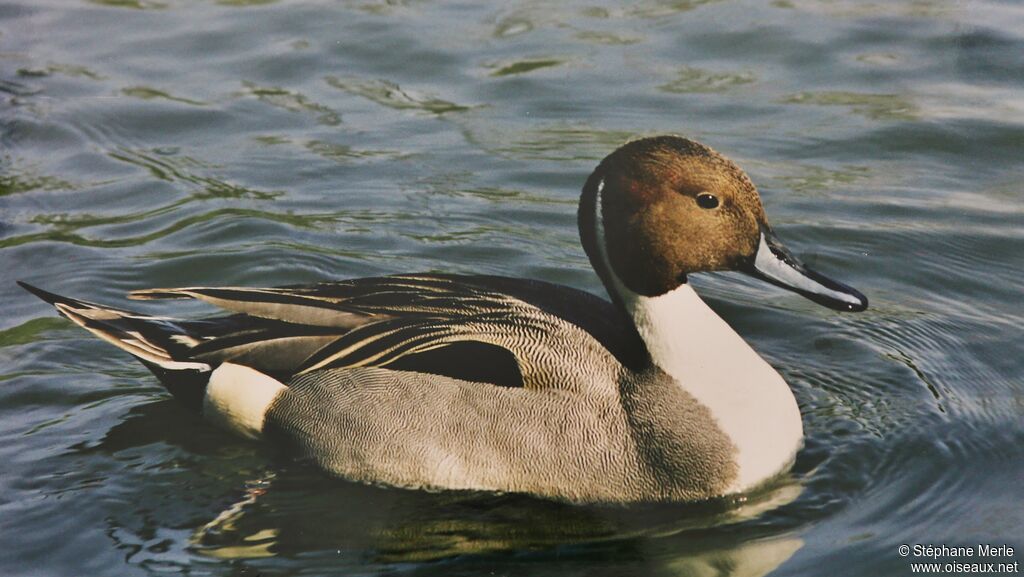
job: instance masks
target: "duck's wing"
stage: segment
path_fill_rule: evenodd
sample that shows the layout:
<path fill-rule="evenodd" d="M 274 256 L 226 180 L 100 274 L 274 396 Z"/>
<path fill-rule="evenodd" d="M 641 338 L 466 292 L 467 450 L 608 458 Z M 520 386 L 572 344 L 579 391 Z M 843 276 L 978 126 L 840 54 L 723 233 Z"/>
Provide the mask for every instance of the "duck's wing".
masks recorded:
<path fill-rule="evenodd" d="M 435 274 L 415 274 L 357 279 L 312 285 L 271 288 L 214 288 L 198 287 L 136 291 L 131 296 L 138 299 L 196 298 L 235 313 L 231 318 L 236 327 L 204 333 L 202 325 L 195 325 L 189 358 L 213 363 L 231 361 L 283 376 L 295 376 L 326 368 L 372 366 L 431 373 L 507 386 L 554 387 L 574 368 L 560 361 L 595 347 L 629 365 L 644 354 L 640 339 L 610 303 L 587 292 L 545 282 L 502 277 Z M 567 354 L 557 348 L 576 348 Z"/>

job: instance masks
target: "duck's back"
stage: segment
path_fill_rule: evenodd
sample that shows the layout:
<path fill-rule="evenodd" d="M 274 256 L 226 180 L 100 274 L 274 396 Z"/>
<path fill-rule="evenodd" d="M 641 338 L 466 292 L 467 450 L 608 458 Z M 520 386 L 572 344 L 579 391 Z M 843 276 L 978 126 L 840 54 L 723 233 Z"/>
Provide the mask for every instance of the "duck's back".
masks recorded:
<path fill-rule="evenodd" d="M 610 302 L 584 291 L 541 281 L 503 277 L 442 274 L 418 274 L 367 278 L 279 288 L 191 288 L 136 291 L 133 296 L 146 299 L 196 298 L 234 312 L 234 316 L 180 324 L 189 335 L 169 344 L 176 359 L 203 362 L 215 366 L 226 361 L 247 366 L 284 380 L 321 369 L 348 367 L 379 367 L 432 374 L 508 387 L 577 389 L 593 382 L 610 382 L 610 375 L 620 364 L 639 365 L 647 354 L 633 327 Z"/>

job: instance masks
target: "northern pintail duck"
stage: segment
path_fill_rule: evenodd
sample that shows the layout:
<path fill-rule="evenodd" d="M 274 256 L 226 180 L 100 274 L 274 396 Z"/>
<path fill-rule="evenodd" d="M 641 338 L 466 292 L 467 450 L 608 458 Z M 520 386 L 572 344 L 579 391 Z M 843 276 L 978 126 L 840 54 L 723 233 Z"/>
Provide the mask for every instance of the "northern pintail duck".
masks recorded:
<path fill-rule="evenodd" d="M 802 422 L 795 398 L 779 374 L 701 300 L 688 282 L 689 275 L 706 271 L 741 270 L 841 311 L 863 311 L 868 303 L 860 292 L 811 271 L 784 249 L 769 227 L 756 187 L 741 169 L 711 148 L 681 137 L 665 136 L 630 141 L 604 159 L 585 182 L 577 217 L 583 245 L 612 302 L 582 291 L 537 280 L 446 274 L 399 275 L 278 288 L 169 288 L 132 292 L 135 299 L 199 299 L 233 314 L 196 321 L 154 317 L 59 296 L 22 284 L 70 320 L 140 359 L 174 396 L 208 420 L 244 437 L 279 439 L 329 473 L 350 480 L 395 486 L 516 492 L 576 502 L 694 501 L 748 491 L 788 469 L 802 443 Z"/>

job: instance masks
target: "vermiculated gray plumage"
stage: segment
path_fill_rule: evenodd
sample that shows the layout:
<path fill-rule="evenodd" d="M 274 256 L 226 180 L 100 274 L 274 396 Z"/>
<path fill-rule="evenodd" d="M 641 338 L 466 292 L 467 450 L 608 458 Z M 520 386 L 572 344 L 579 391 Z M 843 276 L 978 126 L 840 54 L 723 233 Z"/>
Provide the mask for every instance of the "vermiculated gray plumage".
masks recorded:
<path fill-rule="evenodd" d="M 322 469 L 346 479 L 408 487 L 427 487 L 521 492 L 578 502 L 667 501 L 698 500 L 721 494 L 735 474 L 731 442 L 715 428 L 711 415 L 664 374 L 637 374 L 619 370 L 612 390 L 567 391 L 555 388 L 540 390 L 497 387 L 436 376 L 374 368 L 350 368 L 319 371 L 296 377 L 268 411 L 268 434 L 285 438 Z"/>

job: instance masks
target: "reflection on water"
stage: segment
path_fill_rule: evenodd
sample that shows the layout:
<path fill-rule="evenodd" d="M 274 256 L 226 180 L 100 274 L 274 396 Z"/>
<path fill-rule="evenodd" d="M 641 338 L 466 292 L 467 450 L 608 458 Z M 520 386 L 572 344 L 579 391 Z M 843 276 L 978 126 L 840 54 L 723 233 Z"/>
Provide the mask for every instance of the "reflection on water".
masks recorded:
<path fill-rule="evenodd" d="M 261 87 L 249 82 L 243 82 L 247 90 L 244 94 L 255 97 L 261 101 L 288 111 L 312 114 L 318 122 L 327 126 L 336 126 L 342 122 L 340 115 L 328 106 L 311 101 L 306 95 L 290 90 L 277 87 Z"/>
<path fill-rule="evenodd" d="M 846 106 L 853 112 L 867 117 L 874 120 L 914 120 L 917 116 L 917 107 L 907 96 L 896 94 L 874 94 L 830 91 L 825 92 L 805 92 L 784 97 L 781 101 L 788 104 L 808 104 L 826 106 Z"/>
<path fill-rule="evenodd" d="M 350 94 L 368 99 L 377 104 L 397 110 L 415 110 L 438 115 L 469 110 L 469 107 L 457 104 L 431 96 L 403 88 L 396 84 L 385 80 L 366 80 L 351 78 L 343 78 L 328 76 L 325 80 L 329 85 Z"/>
<path fill-rule="evenodd" d="M 160 90 L 143 86 L 135 86 L 122 89 L 122 93 L 127 96 L 148 100 L 153 99 L 160 99 L 196 106 L 205 106 L 207 103 L 176 96 Z"/>
<path fill-rule="evenodd" d="M 661 90 L 672 93 L 721 93 L 736 89 L 743 86 L 757 82 L 757 74 L 751 71 L 731 72 L 716 72 L 688 66 L 682 68 L 678 71 L 676 79 L 659 87 Z"/>
<path fill-rule="evenodd" d="M 496 77 L 507 76 L 512 76 L 531 72 L 542 69 L 556 67 L 562 65 L 563 61 L 556 59 L 531 59 L 509 62 L 492 64 L 487 67 L 493 69 L 490 75 Z"/>
<path fill-rule="evenodd" d="M 583 125 L 572 125 L 558 123 L 519 132 L 514 132 L 502 126 L 471 127 L 467 136 L 474 144 L 493 154 L 520 160 L 579 160 L 598 161 L 620 144 L 634 135 L 626 131 L 613 131 L 597 129 Z"/>
<path fill-rule="evenodd" d="M 1020 288 L 1024 237 L 1021 233 L 1022 12 L 1005 1 L 667 0 L 483 4 L 403 1 L 227 0 L 12 0 L 0 6 L 0 261 L 6 282 L 0 284 L 0 456 L 0 574 L 72 575 L 475 575 L 907 575 L 909 566 L 893 552 L 899 543 L 1005 543 L 1022 551 L 1024 450 Z M 354 485 L 327 478 L 275 450 L 229 439 L 170 401 L 145 369 L 71 326 L 9 282 L 16 279 L 123 307 L 126 290 L 167 285 L 277 285 L 420 270 L 486 273 L 540 278 L 598 292 L 601 288 L 578 244 L 574 212 L 581 184 L 598 160 L 630 137 L 665 132 L 692 135 L 740 161 L 760 187 L 774 228 L 807 262 L 865 290 L 873 307 L 859 316 L 838 315 L 771 287 L 727 274 L 692 279 L 709 303 L 785 375 L 800 402 L 807 438 L 791 474 L 746 501 L 670 507 L 580 508 L 518 496 L 411 492 Z M 193 302 L 187 313 L 211 313 Z"/>
<path fill-rule="evenodd" d="M 223 559 L 251 560 L 274 556 L 295 557 L 324 550 L 363 551 L 364 561 L 381 565 L 432 562 L 469 556 L 484 558 L 530 552 L 562 562 L 575 557 L 614 556 L 628 550 L 651 557 L 653 574 L 699 574 L 729 566 L 732 575 L 764 575 L 799 549 L 800 539 L 785 537 L 759 539 L 759 531 L 740 524 L 796 499 L 800 487 L 789 481 L 738 505 L 733 502 L 694 506 L 598 508 L 565 505 L 522 497 L 450 493 L 428 494 L 339 484 L 319 477 L 315 471 L 291 469 L 247 481 L 245 495 L 192 535 L 191 545 L 198 554 Z M 313 513 L 319 517 L 317 531 L 309 531 L 307 518 Z M 354 529 L 352 519 L 360 519 Z"/>

